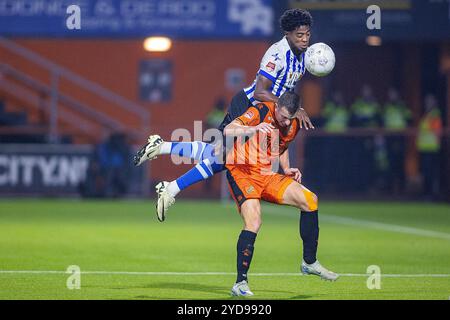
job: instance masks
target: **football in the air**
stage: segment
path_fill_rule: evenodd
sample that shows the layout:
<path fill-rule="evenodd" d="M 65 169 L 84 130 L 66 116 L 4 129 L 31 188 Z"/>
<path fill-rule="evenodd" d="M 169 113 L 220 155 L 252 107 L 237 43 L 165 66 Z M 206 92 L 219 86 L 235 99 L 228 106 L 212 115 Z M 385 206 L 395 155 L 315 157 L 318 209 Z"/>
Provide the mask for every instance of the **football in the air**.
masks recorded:
<path fill-rule="evenodd" d="M 331 47 L 324 43 L 316 43 L 307 48 L 305 55 L 305 62 L 306 68 L 308 72 L 316 76 L 321 77 L 328 75 L 334 68 L 335 64 L 335 55 Z"/>

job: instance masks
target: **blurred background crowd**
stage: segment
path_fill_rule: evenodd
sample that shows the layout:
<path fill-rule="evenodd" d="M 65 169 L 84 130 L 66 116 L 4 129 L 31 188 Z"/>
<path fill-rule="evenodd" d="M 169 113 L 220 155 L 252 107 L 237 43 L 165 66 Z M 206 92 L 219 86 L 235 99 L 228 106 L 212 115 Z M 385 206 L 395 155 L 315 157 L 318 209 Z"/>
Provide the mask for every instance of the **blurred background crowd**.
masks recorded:
<path fill-rule="evenodd" d="M 443 166 L 441 152 L 443 125 L 440 107 L 435 96 L 431 93 L 425 95 L 423 103 L 423 113 L 414 121 L 410 107 L 406 105 L 398 90 L 391 86 L 387 91 L 385 97 L 375 97 L 370 85 L 364 84 L 359 95 L 354 101 L 347 101 L 340 91 L 332 92 L 315 121 L 319 128 L 323 128 L 323 132 L 308 139 L 306 147 L 306 158 L 311 157 L 314 161 L 305 160 L 310 171 L 318 173 L 315 182 L 319 189 L 327 193 L 347 193 L 397 197 L 403 195 L 420 195 L 422 199 L 438 199 L 441 192 L 441 167 Z M 418 174 L 414 177 L 406 176 L 407 155 L 412 153 L 418 154 Z"/>

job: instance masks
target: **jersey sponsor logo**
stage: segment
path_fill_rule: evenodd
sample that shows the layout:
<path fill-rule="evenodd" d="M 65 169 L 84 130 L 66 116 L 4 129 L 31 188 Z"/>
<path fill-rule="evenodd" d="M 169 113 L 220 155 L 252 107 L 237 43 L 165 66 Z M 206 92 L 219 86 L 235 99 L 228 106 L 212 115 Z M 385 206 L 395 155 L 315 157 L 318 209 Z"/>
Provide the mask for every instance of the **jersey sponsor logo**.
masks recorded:
<path fill-rule="evenodd" d="M 253 186 L 249 186 L 246 191 L 248 192 L 246 193 L 251 193 L 255 191 L 254 187 Z"/>
<path fill-rule="evenodd" d="M 274 60 L 275 62 L 282 59 L 279 57 L 279 53 L 275 53 L 277 54 L 272 54 L 272 57 L 274 57 Z"/>
<path fill-rule="evenodd" d="M 266 65 L 266 70 L 269 71 L 274 71 L 276 67 L 276 65 L 274 63 L 270 62 Z"/>
<path fill-rule="evenodd" d="M 289 72 L 287 77 L 289 81 L 290 80 L 294 79 L 293 80 L 295 81 L 300 80 L 303 75 L 302 73 L 298 72 Z"/>
<path fill-rule="evenodd" d="M 254 115 L 252 111 L 248 111 L 244 116 L 249 119 L 252 119 Z"/>

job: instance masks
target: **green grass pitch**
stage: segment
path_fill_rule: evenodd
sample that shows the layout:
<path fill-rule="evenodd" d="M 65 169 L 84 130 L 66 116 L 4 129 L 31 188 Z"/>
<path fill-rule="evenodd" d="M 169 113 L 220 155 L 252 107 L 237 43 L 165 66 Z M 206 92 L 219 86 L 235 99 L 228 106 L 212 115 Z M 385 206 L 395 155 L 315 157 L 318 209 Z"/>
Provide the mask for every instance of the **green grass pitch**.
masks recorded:
<path fill-rule="evenodd" d="M 191 201 L 179 201 L 170 210 L 167 220 L 162 224 L 156 220 L 153 201 L 88 201 L 66 200 L 0 200 L 0 299 L 232 299 L 228 294 L 235 279 L 236 240 L 243 224 L 233 205 L 222 205 L 217 202 Z M 393 203 L 322 202 L 320 208 L 320 236 L 318 257 L 323 265 L 342 275 L 336 283 L 325 282 L 314 276 L 301 276 L 299 272 L 301 257 L 301 242 L 298 232 L 298 212 L 292 208 L 270 205 L 263 205 L 263 225 L 255 245 L 255 253 L 249 275 L 250 285 L 256 299 L 429 299 L 449 300 L 450 295 L 450 205 Z M 69 290 L 66 285 L 69 274 L 64 273 L 69 265 L 78 265 L 81 269 L 81 289 Z M 369 265 L 378 265 L 382 271 L 380 289 L 368 289 L 366 272 Z"/>

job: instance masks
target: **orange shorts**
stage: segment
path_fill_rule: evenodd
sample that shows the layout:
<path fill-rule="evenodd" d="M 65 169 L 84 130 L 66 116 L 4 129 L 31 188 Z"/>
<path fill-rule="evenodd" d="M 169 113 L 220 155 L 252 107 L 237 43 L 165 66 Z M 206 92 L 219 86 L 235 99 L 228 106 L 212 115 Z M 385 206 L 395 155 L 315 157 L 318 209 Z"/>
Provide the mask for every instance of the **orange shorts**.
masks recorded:
<path fill-rule="evenodd" d="M 276 173 L 274 173 L 267 175 L 259 174 L 252 172 L 243 171 L 238 167 L 230 166 L 227 171 L 227 176 L 230 192 L 240 210 L 241 205 L 248 199 L 259 199 L 278 204 L 282 204 L 283 196 L 286 189 L 294 180 L 288 176 Z"/>

